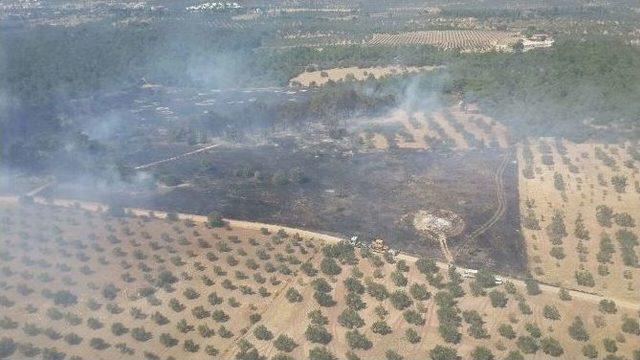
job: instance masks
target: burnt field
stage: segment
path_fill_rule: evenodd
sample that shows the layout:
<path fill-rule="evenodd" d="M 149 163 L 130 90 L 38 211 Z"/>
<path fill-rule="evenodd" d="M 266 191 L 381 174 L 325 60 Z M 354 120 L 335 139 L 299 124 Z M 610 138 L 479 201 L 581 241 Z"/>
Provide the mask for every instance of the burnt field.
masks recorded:
<path fill-rule="evenodd" d="M 458 263 L 476 267 L 489 265 L 502 271 L 519 272 L 525 268 L 525 253 L 520 233 L 515 164 L 510 160 L 504 175 L 505 214 L 485 233 L 470 241 L 468 235 L 492 217 L 497 205 L 494 174 L 505 154 L 504 150 L 483 150 L 445 154 L 423 151 L 404 151 L 353 153 L 332 145 L 320 145 L 302 150 L 298 145 L 282 145 L 245 148 L 221 148 L 173 163 L 165 164 L 155 169 L 156 174 L 178 185 L 160 186 L 154 190 L 109 194 L 109 201 L 126 205 L 182 212 L 206 214 L 215 210 L 230 218 L 281 224 L 349 236 L 356 234 L 367 240 L 379 237 L 395 248 L 415 254 L 441 256 L 438 243 L 417 232 L 412 225 L 412 215 L 418 210 L 449 209 L 461 215 L 466 223 L 464 233 L 447 241 Z M 61 186 L 55 192 L 55 196 L 78 196 L 66 190 Z M 99 192 L 83 195 L 95 199 Z"/>

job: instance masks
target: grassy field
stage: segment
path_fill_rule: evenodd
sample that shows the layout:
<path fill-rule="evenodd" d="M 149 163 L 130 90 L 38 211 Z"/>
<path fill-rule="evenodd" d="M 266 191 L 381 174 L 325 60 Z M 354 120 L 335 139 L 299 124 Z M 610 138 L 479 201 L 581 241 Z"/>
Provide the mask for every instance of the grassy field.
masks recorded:
<path fill-rule="evenodd" d="M 636 216 L 640 210 L 640 193 L 635 146 L 591 143 L 578 144 L 550 139 L 540 139 L 520 148 L 519 154 L 520 168 L 520 196 L 525 238 L 528 245 L 529 267 L 538 279 L 554 284 L 607 294 L 612 297 L 640 301 L 640 270 L 638 263 Z"/>
<path fill-rule="evenodd" d="M 535 359 L 554 357 L 572 359 L 580 358 L 587 343 L 599 354 L 631 357 L 638 348 L 638 310 L 604 307 L 593 301 L 561 299 L 547 292 L 531 296 L 525 288 L 511 283 L 495 286 L 489 275 L 479 276 L 476 281 L 463 280 L 459 275 L 439 269 L 432 261 L 422 260 L 416 263 L 336 244 L 325 246 L 319 241 L 292 233 L 230 227 L 212 228 L 196 221 L 159 219 L 146 216 L 120 217 L 77 209 L 30 205 L 4 205 L 0 210 L 2 222 L 2 247 L 0 262 L 3 270 L 0 325 L 2 329 L 0 356 L 12 358 L 41 357 L 48 359 L 74 358 L 221 359 L 330 359 L 334 358 L 415 359 L 419 358 L 444 359 L 453 351 L 462 358 L 486 359 L 490 352 L 497 358 L 521 359 L 516 353 Z"/>

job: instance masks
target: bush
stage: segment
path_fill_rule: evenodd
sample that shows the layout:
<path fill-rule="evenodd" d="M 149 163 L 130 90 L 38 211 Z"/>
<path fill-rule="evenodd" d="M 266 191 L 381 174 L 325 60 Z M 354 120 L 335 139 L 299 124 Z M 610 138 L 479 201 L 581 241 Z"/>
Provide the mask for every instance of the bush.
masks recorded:
<path fill-rule="evenodd" d="M 190 340 L 185 340 L 183 344 L 183 347 L 185 351 L 192 353 L 198 352 L 200 348 L 200 345 L 196 344 L 193 340 L 189 339 Z"/>
<path fill-rule="evenodd" d="M 508 298 L 507 298 L 505 293 L 501 291 L 497 290 L 494 290 L 488 293 L 492 306 L 495 308 L 499 307 L 501 308 L 505 307 L 508 301 Z"/>
<path fill-rule="evenodd" d="M 278 337 L 274 342 L 274 346 L 275 346 L 277 350 L 287 352 L 287 353 L 292 351 L 298 346 L 291 337 L 287 337 L 289 336 L 282 334 L 278 336 Z"/>
<path fill-rule="evenodd" d="M 492 352 L 487 348 L 483 346 L 478 346 L 472 351 L 471 355 L 474 360 L 492 360 L 495 358 Z"/>
<path fill-rule="evenodd" d="M 615 340 L 609 338 L 605 338 L 604 340 L 603 338 L 603 344 L 606 351 L 610 353 L 614 353 L 617 352 L 618 348 Z"/>
<path fill-rule="evenodd" d="M 398 310 L 403 310 L 412 305 L 413 304 L 413 300 L 407 295 L 405 291 L 401 290 L 397 290 L 390 295 L 390 300 L 393 306 Z"/>
<path fill-rule="evenodd" d="M 358 294 L 364 294 L 365 290 L 365 288 L 361 281 L 356 278 L 352 276 L 348 277 L 344 280 L 344 282 L 345 288 L 350 292 Z"/>
<path fill-rule="evenodd" d="M 518 351 L 517 350 L 513 350 L 508 353 L 504 360 L 524 360 L 524 356 Z"/>
<path fill-rule="evenodd" d="M 405 336 L 407 340 L 408 341 L 413 344 L 415 344 L 421 341 L 421 338 L 415 329 L 411 328 L 408 328 L 405 332 Z"/>
<path fill-rule="evenodd" d="M 315 347 L 309 351 L 309 354 L 308 359 L 311 360 L 337 360 L 337 358 L 330 352 L 325 348 L 323 347 Z"/>
<path fill-rule="evenodd" d="M 403 315 L 404 318 L 407 323 L 419 326 L 424 324 L 425 323 L 425 319 L 416 311 L 412 309 L 411 309 L 404 312 Z"/>
<path fill-rule="evenodd" d="M 333 289 L 329 283 L 323 278 L 317 278 L 311 282 L 311 284 L 316 292 L 328 293 L 332 291 Z"/>
<path fill-rule="evenodd" d="M 498 329 L 499 334 L 504 337 L 508 339 L 513 339 L 517 336 L 513 328 L 510 324 L 501 324 Z"/>
<path fill-rule="evenodd" d="M 303 299 L 302 295 L 297 289 L 293 288 L 289 288 L 286 293 L 285 296 L 290 303 L 301 302 Z"/>
<path fill-rule="evenodd" d="M 121 323 L 119 322 L 117 322 L 112 324 L 111 329 L 112 333 L 117 336 L 120 336 L 129 332 L 129 329 Z"/>
<path fill-rule="evenodd" d="M 540 328 L 536 325 L 532 323 L 529 323 L 525 324 L 525 329 L 532 337 L 537 338 L 541 337 L 542 333 Z"/>
<path fill-rule="evenodd" d="M 598 352 L 595 346 L 591 344 L 587 344 L 583 346 L 582 351 L 583 356 L 590 359 L 596 359 L 598 356 Z"/>
<path fill-rule="evenodd" d="M 6 337 L 2 337 L 0 340 L 0 358 L 7 358 L 11 356 L 16 350 L 18 345 L 15 342 L 12 338 Z"/>
<path fill-rule="evenodd" d="M 547 337 L 541 340 L 541 347 L 544 353 L 551 356 L 556 357 L 560 356 L 564 353 L 563 349 L 559 342 L 555 339 L 551 337 Z"/>
<path fill-rule="evenodd" d="M 428 288 L 424 285 L 416 283 L 412 284 L 409 291 L 411 295 L 415 300 L 422 301 L 427 300 L 429 299 L 431 295 L 427 289 Z"/>
<path fill-rule="evenodd" d="M 259 325 L 254 329 L 253 333 L 256 338 L 256 339 L 266 341 L 273 339 L 273 333 L 264 325 Z"/>
<path fill-rule="evenodd" d="M 321 260 L 320 268 L 323 273 L 327 275 L 336 275 L 340 274 L 342 270 L 340 266 L 336 261 L 334 258 L 328 257 L 324 257 L 322 261 Z"/>
<path fill-rule="evenodd" d="M 230 317 L 222 310 L 218 309 L 219 310 L 214 310 L 212 314 L 212 318 L 217 322 L 222 323 L 228 321 Z"/>
<path fill-rule="evenodd" d="M 387 322 L 383 320 L 380 320 L 373 323 L 371 328 L 373 333 L 381 335 L 386 335 L 392 332 L 392 331 L 391 327 L 387 324 Z"/>
<path fill-rule="evenodd" d="M 608 300 L 604 299 L 600 301 L 599 306 L 599 310 L 604 313 L 611 314 L 615 314 L 617 311 L 616 303 L 612 300 Z"/>
<path fill-rule="evenodd" d="M 332 340 L 332 336 L 323 326 L 315 325 L 309 325 L 305 332 L 305 336 L 307 340 L 313 343 L 318 343 L 326 345 Z"/>
<path fill-rule="evenodd" d="M 624 316 L 623 321 L 622 327 L 621 328 L 624 333 L 632 334 L 636 335 L 640 335 L 640 324 L 637 319 L 632 318 L 630 317 Z"/>
<path fill-rule="evenodd" d="M 553 320 L 559 320 L 561 317 L 559 312 L 557 308 L 553 305 L 545 305 L 543 309 L 543 314 L 545 318 Z"/>
<path fill-rule="evenodd" d="M 362 300 L 361 296 L 356 293 L 350 292 L 348 293 L 347 293 L 345 301 L 347 306 L 352 309 L 358 311 L 366 308 L 366 303 Z"/>
<path fill-rule="evenodd" d="M 371 341 L 363 334 L 357 330 L 348 331 L 346 334 L 346 338 L 348 346 L 353 349 L 359 349 L 366 350 L 370 349 L 373 345 Z"/>
<path fill-rule="evenodd" d="M 371 296 L 375 298 L 376 300 L 381 301 L 385 300 L 389 295 L 387 288 L 382 284 L 376 283 L 372 281 L 371 281 L 367 283 L 367 293 Z"/>
<path fill-rule="evenodd" d="M 151 333 L 146 331 L 143 327 L 136 327 L 131 330 L 131 334 L 134 339 L 141 342 L 145 342 L 149 340 L 153 337 Z"/>
<path fill-rule="evenodd" d="M 324 307 L 331 307 L 335 305 L 337 303 L 333 299 L 330 294 L 318 292 L 314 292 L 314 298 L 318 304 Z"/>
<path fill-rule="evenodd" d="M 569 327 L 568 332 L 569 330 L 569 335 L 574 339 L 578 341 L 587 341 L 589 340 L 589 336 L 582 320 L 580 317 L 575 317 L 573 322 Z"/>
<path fill-rule="evenodd" d="M 161 344 L 168 348 L 176 346 L 179 342 L 177 339 L 173 338 L 170 334 L 166 333 L 162 333 L 164 334 L 161 334 L 159 339 Z"/>
<path fill-rule="evenodd" d="M 92 338 L 90 341 L 90 346 L 94 349 L 101 351 L 106 349 L 110 347 L 111 345 L 105 342 L 103 339 L 99 338 Z"/>
<path fill-rule="evenodd" d="M 308 313 L 308 317 L 313 325 L 318 325 L 320 326 L 327 325 L 329 322 L 328 318 L 322 314 L 323 313 L 319 310 L 313 310 Z"/>
<path fill-rule="evenodd" d="M 592 274 L 587 270 L 580 270 L 575 272 L 575 276 L 577 284 L 582 286 L 593 287 L 595 286 L 595 282 Z"/>
<path fill-rule="evenodd" d="M 53 298 L 55 305 L 61 305 L 66 307 L 69 306 L 77 304 L 77 296 L 66 290 L 61 290 L 59 291 L 58 291 L 53 294 Z"/>
<path fill-rule="evenodd" d="M 220 213 L 216 211 L 215 211 L 208 213 L 207 218 L 208 224 L 213 227 L 221 227 L 225 226 L 225 223 Z"/>
<path fill-rule="evenodd" d="M 535 280 L 531 274 L 528 274 L 525 278 L 525 282 L 527 290 L 528 295 L 537 295 L 541 293 L 538 282 Z"/>
<path fill-rule="evenodd" d="M 338 317 L 339 324 L 346 328 L 351 329 L 358 328 L 364 326 L 364 321 L 357 312 L 351 309 L 345 309 Z"/>
<path fill-rule="evenodd" d="M 459 360 L 456 350 L 452 348 L 440 345 L 436 345 L 429 353 L 430 360 Z"/>
<path fill-rule="evenodd" d="M 537 352 L 539 347 L 536 341 L 533 337 L 529 336 L 520 336 L 517 341 L 516 344 L 521 351 L 526 354 L 533 354 Z"/>

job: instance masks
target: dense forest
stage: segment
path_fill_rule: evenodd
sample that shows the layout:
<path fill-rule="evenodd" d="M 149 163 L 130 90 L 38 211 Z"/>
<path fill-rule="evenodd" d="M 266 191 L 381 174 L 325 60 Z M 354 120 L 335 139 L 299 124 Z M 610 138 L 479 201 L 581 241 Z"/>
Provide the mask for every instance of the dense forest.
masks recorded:
<path fill-rule="evenodd" d="M 300 71 L 349 66 L 404 65 L 445 65 L 444 69 L 434 73 L 355 82 L 332 83 L 316 91 L 304 102 L 278 105 L 265 110 L 256 105 L 245 114 L 269 116 L 275 123 L 296 124 L 318 120 L 337 125 L 353 114 L 378 112 L 407 103 L 408 99 L 439 97 L 446 101 L 462 96 L 469 101 L 479 103 L 483 110 L 512 126 L 516 134 L 557 134 L 580 140 L 595 136 L 596 127 L 587 125 L 609 125 L 610 130 L 624 129 L 626 136 L 637 136 L 639 130 L 635 128 L 640 108 L 640 49 L 615 40 L 559 41 L 553 49 L 512 54 L 504 53 L 465 54 L 418 45 L 390 46 L 342 46 L 273 48 L 263 45 L 272 37 L 275 25 L 263 24 L 250 29 L 214 27 L 210 21 L 199 18 L 186 22 L 168 18 L 146 23 L 118 27 L 105 21 L 70 27 L 42 27 L 2 31 L 0 65 L 0 121 L 2 128 L 3 160 L 13 165 L 47 163 L 56 151 L 69 148 L 99 154 L 104 148 L 79 132 L 64 115 L 70 99 L 86 98 L 135 86 L 143 80 L 164 85 L 214 89 L 283 86 Z"/>

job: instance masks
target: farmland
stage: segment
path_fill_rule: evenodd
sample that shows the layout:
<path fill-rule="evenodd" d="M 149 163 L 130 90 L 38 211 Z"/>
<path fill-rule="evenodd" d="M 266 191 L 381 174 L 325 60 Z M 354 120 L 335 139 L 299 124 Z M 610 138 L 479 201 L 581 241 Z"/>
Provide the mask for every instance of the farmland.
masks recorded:
<path fill-rule="evenodd" d="M 507 32 L 494 31 L 472 30 L 437 30 L 433 31 L 420 31 L 395 34 L 375 34 L 366 42 L 371 45 L 424 44 L 437 46 L 445 50 L 452 49 L 459 49 L 465 51 L 482 51 L 495 50 L 498 45 L 507 47 L 516 43 L 519 38 L 518 34 Z"/>
<path fill-rule="evenodd" d="M 200 358 L 245 359 L 258 354 L 267 358 L 292 359 L 302 358 L 321 359 L 324 352 L 352 358 L 402 356 L 406 358 L 452 351 L 465 358 L 482 351 L 499 357 L 516 356 L 576 358 L 585 353 L 631 355 L 637 350 L 638 312 L 624 307 L 603 307 L 592 300 L 583 299 L 576 293 L 559 302 L 556 294 L 545 289 L 539 295 L 532 284 L 527 289 L 518 282 L 496 286 L 482 277 L 470 282 L 430 261 L 390 257 L 322 241 L 270 226 L 261 230 L 244 228 L 234 222 L 216 229 L 197 221 L 157 218 L 151 213 L 134 217 L 118 215 L 117 211 L 100 213 L 76 208 L 57 208 L 41 205 L 3 205 L 0 211 L 2 222 L 2 345 L 3 356 L 30 357 L 44 355 L 74 358 Z M 51 259 L 52 253 L 65 260 Z"/>
<path fill-rule="evenodd" d="M 391 66 L 387 67 L 376 67 L 360 68 L 356 67 L 338 68 L 315 71 L 306 71 L 293 78 L 289 81 L 290 86 L 301 86 L 305 87 L 314 86 L 321 86 L 329 81 L 354 80 L 363 80 L 372 77 L 376 79 L 391 75 L 413 73 L 432 70 L 434 67 L 406 67 Z"/>
<path fill-rule="evenodd" d="M 461 110 L 460 107 L 454 106 L 430 112 L 398 109 L 384 116 L 371 119 L 356 120 L 356 129 L 362 128 L 361 140 L 370 148 L 379 149 L 397 148 L 402 149 L 437 149 L 464 150 L 482 148 L 507 148 L 510 144 L 509 134 L 505 126 L 494 120 L 481 114 Z"/>
<path fill-rule="evenodd" d="M 590 143 L 578 144 L 566 141 L 543 138 L 519 147 L 521 212 L 523 217 L 524 235 L 527 242 L 530 268 L 537 278 L 546 282 L 636 301 L 640 300 L 640 272 L 638 266 L 638 244 L 635 228 L 638 214 L 640 210 L 636 146 L 628 143 L 623 145 Z"/>

